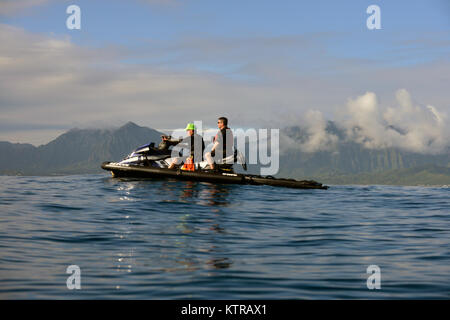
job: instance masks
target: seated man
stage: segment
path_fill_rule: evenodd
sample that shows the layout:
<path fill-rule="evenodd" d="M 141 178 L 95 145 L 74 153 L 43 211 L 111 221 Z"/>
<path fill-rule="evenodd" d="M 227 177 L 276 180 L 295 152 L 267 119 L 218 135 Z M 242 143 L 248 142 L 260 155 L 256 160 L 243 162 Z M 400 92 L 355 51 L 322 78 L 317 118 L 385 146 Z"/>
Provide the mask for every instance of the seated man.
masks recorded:
<path fill-rule="evenodd" d="M 163 137 L 163 141 L 167 141 L 171 145 L 176 144 L 176 146 L 190 150 L 189 156 L 179 157 L 175 157 L 168 160 L 169 165 L 169 169 L 175 168 L 175 165 L 185 162 L 187 158 L 191 157 L 192 162 L 199 162 L 203 160 L 203 154 L 205 147 L 203 137 L 195 133 L 196 129 L 194 123 L 189 123 L 185 129 L 188 133 L 188 137 L 184 138 L 185 139 L 173 140 L 169 139 L 169 137 Z"/>
<path fill-rule="evenodd" d="M 214 139 L 214 143 L 211 151 L 205 154 L 206 161 L 208 162 L 210 169 L 215 169 L 216 167 L 215 163 L 223 163 L 224 159 L 234 155 L 234 139 L 233 134 L 230 128 L 228 128 L 228 119 L 224 117 L 220 117 L 218 120 L 218 126 L 219 130 Z"/>

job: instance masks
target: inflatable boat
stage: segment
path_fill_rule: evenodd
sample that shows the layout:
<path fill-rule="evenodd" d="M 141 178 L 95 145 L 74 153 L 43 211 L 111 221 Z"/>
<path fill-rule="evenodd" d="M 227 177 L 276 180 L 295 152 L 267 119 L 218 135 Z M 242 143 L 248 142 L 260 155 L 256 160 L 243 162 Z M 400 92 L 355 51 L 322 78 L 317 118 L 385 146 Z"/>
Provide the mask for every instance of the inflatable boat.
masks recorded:
<path fill-rule="evenodd" d="M 270 176 L 264 176 L 235 173 L 232 168 L 234 163 L 240 163 L 245 170 L 246 168 L 245 158 L 236 150 L 234 155 L 229 159 L 224 159 L 225 163 L 218 165 L 216 170 L 209 170 L 197 165 L 194 170 L 184 170 L 183 166 L 173 169 L 169 169 L 167 159 L 171 158 L 171 152 L 154 147 L 153 142 L 152 144 L 141 146 L 120 162 L 103 162 L 101 166 L 104 170 L 110 171 L 113 177 L 123 177 L 156 178 L 161 179 L 168 178 L 182 180 L 210 182 L 210 183 L 231 184 L 262 185 L 303 189 L 328 189 L 328 187 L 312 180 L 300 180 L 277 178 Z"/>
<path fill-rule="evenodd" d="M 172 178 L 180 180 L 201 181 L 214 183 L 235 184 L 264 185 L 283 187 L 306 189 L 327 189 L 328 187 L 311 180 L 280 179 L 269 176 L 248 175 L 231 172 L 192 171 L 188 171 L 179 169 L 172 169 L 153 167 L 141 165 L 123 164 L 111 162 L 104 162 L 101 167 L 105 170 L 110 171 L 113 177 L 128 177 L 151 178 Z"/>

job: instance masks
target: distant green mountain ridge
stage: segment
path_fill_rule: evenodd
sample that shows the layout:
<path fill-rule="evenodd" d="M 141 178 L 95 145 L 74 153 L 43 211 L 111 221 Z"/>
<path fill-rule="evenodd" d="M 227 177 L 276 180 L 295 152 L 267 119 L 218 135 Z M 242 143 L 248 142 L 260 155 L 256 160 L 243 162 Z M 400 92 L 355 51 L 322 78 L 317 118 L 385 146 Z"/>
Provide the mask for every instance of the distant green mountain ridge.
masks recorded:
<path fill-rule="evenodd" d="M 317 180 L 323 183 L 336 184 L 386 184 L 409 185 L 450 185 L 450 154 L 429 155 L 404 151 L 396 148 L 368 149 L 360 144 L 345 139 L 345 133 L 332 122 L 325 129 L 339 137 L 339 142 L 331 149 L 326 151 L 306 152 L 299 146 L 308 138 L 306 131 L 299 127 L 289 127 L 282 130 L 283 134 L 299 144 L 290 144 L 289 148 L 281 145 L 280 163 L 278 177 L 286 177 Z M 95 173 L 102 172 L 99 165 L 104 161 L 118 161 L 139 146 L 152 142 L 159 143 L 162 133 L 153 129 L 139 126 L 130 122 L 117 129 L 72 129 L 45 145 L 37 147 L 30 144 L 15 144 L 7 142 L 0 142 L 0 175 L 41 175 Z M 258 174 L 260 165 L 250 165 L 250 173 Z"/>
<path fill-rule="evenodd" d="M 151 142 L 158 142 L 162 133 L 150 128 L 142 127 L 130 122 L 117 129 L 73 129 L 61 135 L 54 140 L 45 145 L 35 147 L 29 144 L 14 144 L 7 142 L 0 142 L 0 174 L 23 175 L 73 174 L 82 173 L 96 173 L 101 172 L 100 165 L 104 160 L 120 160 L 138 146 Z"/>
<path fill-rule="evenodd" d="M 328 151 L 305 152 L 300 148 L 289 148 L 283 151 L 280 157 L 280 170 L 278 176 L 291 176 L 295 178 L 303 178 L 307 177 L 317 179 L 324 183 L 345 184 L 405 184 L 409 185 L 432 184 L 450 184 L 450 174 L 448 170 L 450 166 L 450 152 L 435 155 L 416 153 L 402 150 L 397 148 L 369 149 L 360 144 L 347 140 L 343 131 L 330 121 L 325 130 L 339 137 L 339 141 Z M 281 132 L 300 144 L 308 139 L 306 131 L 299 127 L 287 127 Z"/>
<path fill-rule="evenodd" d="M 327 174 L 317 175 L 310 178 L 318 179 L 323 183 L 340 185 L 344 184 L 381 185 L 398 185 L 421 186 L 450 186 L 450 168 L 431 165 L 426 165 L 412 168 L 404 169 L 389 170 L 384 172 L 372 173 L 349 174 L 345 175 L 334 174 Z"/>

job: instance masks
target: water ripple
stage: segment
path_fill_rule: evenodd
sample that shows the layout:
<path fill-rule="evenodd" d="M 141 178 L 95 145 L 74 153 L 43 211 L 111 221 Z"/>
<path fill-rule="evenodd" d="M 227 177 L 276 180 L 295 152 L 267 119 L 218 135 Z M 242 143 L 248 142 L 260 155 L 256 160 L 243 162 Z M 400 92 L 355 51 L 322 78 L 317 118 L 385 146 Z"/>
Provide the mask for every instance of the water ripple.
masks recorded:
<path fill-rule="evenodd" d="M 450 290 L 448 275 L 450 271 L 450 211 L 449 188 L 373 186 L 333 186 L 328 190 L 295 190 L 261 186 L 236 186 L 163 180 L 112 179 L 104 175 L 81 175 L 62 177 L 0 177 L 0 298 L 39 299 L 109 298 L 144 299 L 352 299 L 390 298 L 405 299 L 448 299 Z M 82 290 L 66 290 L 66 268 L 70 265 L 79 265 L 82 271 Z M 366 289 L 367 267 L 374 264 L 382 269 L 382 289 L 375 291 Z"/>

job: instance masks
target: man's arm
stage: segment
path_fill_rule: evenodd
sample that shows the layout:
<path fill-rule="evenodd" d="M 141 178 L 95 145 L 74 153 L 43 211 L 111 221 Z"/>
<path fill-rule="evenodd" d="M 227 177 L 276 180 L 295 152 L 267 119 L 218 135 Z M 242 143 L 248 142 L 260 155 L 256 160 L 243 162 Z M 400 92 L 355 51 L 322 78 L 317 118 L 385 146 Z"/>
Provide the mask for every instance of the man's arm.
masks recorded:
<path fill-rule="evenodd" d="M 216 141 L 216 143 L 215 141 L 211 150 L 211 152 L 214 152 L 216 148 L 219 144 L 220 143 Z"/>
<path fill-rule="evenodd" d="M 168 149 L 171 145 L 172 146 L 176 145 L 181 142 L 181 139 L 172 139 L 172 137 L 170 136 L 162 136 L 162 140 L 158 147 L 159 149 L 164 150 Z"/>

